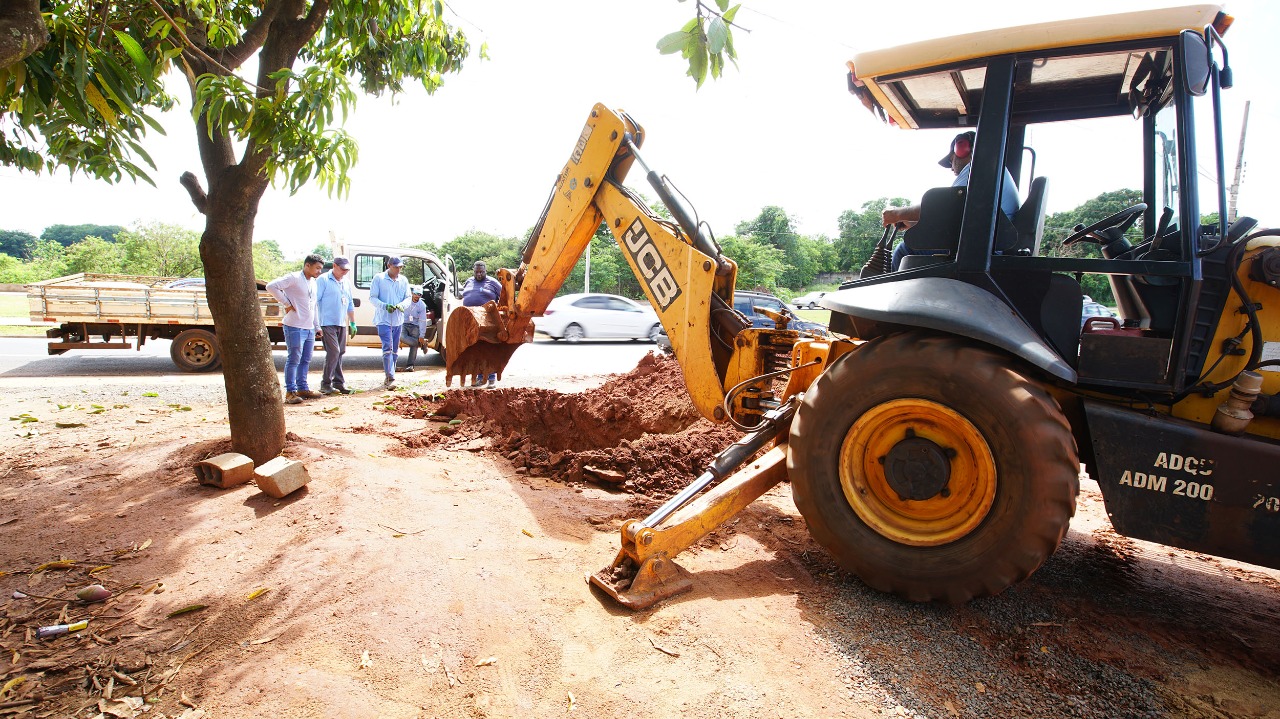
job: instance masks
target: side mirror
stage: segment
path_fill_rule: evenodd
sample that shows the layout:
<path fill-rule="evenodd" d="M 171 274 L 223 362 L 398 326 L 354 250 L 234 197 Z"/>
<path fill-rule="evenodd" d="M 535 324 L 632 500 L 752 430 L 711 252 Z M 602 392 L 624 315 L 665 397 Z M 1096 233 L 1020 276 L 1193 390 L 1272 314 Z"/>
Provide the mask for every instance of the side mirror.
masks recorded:
<path fill-rule="evenodd" d="M 1193 31 L 1185 30 L 1179 36 L 1180 73 L 1186 90 L 1190 95 L 1197 97 L 1203 96 L 1208 92 L 1211 66 L 1210 52 L 1203 36 Z"/>

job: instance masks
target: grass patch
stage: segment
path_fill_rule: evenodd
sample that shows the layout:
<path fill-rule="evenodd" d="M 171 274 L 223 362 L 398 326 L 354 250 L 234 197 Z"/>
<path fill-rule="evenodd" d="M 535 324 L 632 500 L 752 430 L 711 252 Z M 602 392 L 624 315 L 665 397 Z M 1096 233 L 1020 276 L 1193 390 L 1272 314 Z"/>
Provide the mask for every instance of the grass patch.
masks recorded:
<path fill-rule="evenodd" d="M 0 293 L 0 317 L 14 317 L 25 318 L 29 316 L 29 308 L 28 301 L 25 294 L 21 293 L 7 293 Z"/>
<path fill-rule="evenodd" d="M 0 324 L 0 337 L 11 337 L 20 336 L 25 337 L 29 336 L 34 337 L 45 337 L 48 326 L 12 325 L 8 325 Z"/>
<path fill-rule="evenodd" d="M 828 325 L 830 320 L 830 311 L 825 309 L 821 310 L 798 309 L 797 311 L 799 318 L 809 321 L 820 323 L 824 325 Z"/>

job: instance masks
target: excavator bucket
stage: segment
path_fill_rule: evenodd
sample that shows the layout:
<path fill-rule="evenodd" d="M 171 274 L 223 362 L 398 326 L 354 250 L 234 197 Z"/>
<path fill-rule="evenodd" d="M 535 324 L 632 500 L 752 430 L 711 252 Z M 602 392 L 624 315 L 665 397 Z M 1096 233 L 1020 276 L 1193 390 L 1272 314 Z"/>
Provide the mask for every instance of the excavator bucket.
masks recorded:
<path fill-rule="evenodd" d="M 446 351 L 446 385 L 450 385 L 454 376 L 461 376 L 465 387 L 467 378 L 475 375 L 502 374 L 513 353 L 521 344 L 532 341 L 533 328 L 530 322 L 514 322 L 493 301 L 479 307 L 457 307 L 450 314 L 446 323 L 445 345 Z"/>

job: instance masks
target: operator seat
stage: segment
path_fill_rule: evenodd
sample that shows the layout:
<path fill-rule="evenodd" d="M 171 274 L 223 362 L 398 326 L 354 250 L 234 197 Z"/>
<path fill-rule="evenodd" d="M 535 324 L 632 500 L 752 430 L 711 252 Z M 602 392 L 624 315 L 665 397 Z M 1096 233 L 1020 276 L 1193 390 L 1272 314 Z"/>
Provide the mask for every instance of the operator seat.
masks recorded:
<path fill-rule="evenodd" d="M 911 254 L 902 258 L 900 270 L 949 261 L 954 254 L 958 242 L 966 192 L 964 187 L 931 188 L 922 196 L 920 221 L 905 233 L 903 240 L 913 252 L 927 252 L 935 254 Z M 1026 199 L 1011 219 L 998 212 L 995 250 L 998 254 L 1033 256 L 1038 254 L 1043 235 L 1047 192 L 1047 178 L 1042 176 L 1033 179 Z"/>

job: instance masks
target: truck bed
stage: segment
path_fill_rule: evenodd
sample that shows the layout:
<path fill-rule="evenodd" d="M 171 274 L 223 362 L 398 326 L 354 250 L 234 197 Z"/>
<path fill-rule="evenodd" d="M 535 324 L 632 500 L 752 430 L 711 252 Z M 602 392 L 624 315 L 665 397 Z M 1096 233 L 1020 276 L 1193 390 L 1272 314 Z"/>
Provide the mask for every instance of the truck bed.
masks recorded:
<path fill-rule="evenodd" d="M 184 278 L 80 273 L 26 285 L 30 316 L 33 321 L 53 323 L 214 325 L 203 285 L 170 287 Z M 279 326 L 281 317 L 281 307 L 259 281 L 260 310 L 266 326 Z"/>

